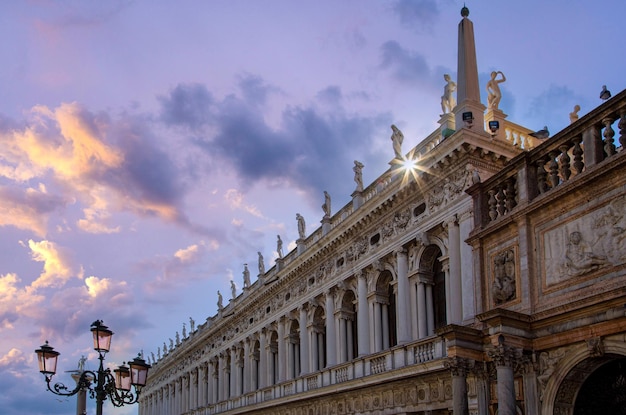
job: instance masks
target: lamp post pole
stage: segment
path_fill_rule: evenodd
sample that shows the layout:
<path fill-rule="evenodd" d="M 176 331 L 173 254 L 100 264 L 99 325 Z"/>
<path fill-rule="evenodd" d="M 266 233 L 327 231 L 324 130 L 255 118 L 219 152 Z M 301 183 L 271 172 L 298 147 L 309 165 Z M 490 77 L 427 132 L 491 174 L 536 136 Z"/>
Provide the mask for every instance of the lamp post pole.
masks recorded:
<path fill-rule="evenodd" d="M 70 396 L 89 391 L 91 399 L 96 398 L 96 415 L 102 415 L 104 401 L 108 398 L 114 406 L 122 406 L 126 404 L 133 404 L 137 402 L 142 388 L 146 383 L 149 366 L 140 355 L 128 363 L 130 367 L 123 365 L 114 370 L 115 377 L 109 368 L 104 369 L 104 362 L 105 354 L 109 351 L 111 338 L 113 333 L 99 319 L 91 325 L 94 344 L 94 348 L 99 354 L 99 367 L 97 372 L 81 370 L 80 374 L 76 373 L 76 388 L 71 390 L 61 383 L 56 383 L 51 387 L 52 378 L 56 372 L 56 367 L 59 353 L 46 343 L 36 350 L 40 371 L 44 375 L 48 390 L 55 394 L 62 396 Z M 131 390 L 131 384 L 134 388 L 134 394 Z M 92 385 L 95 380 L 95 387 Z"/>

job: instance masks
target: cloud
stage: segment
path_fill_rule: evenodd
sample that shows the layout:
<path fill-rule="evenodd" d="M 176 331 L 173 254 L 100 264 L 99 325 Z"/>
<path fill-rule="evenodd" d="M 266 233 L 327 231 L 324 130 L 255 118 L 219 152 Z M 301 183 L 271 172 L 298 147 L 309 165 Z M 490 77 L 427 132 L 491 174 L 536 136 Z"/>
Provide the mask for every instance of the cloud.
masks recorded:
<path fill-rule="evenodd" d="M 0 198 L 2 202 L 0 205 L 0 226 L 13 226 L 20 229 L 27 230 L 31 230 L 41 237 L 45 236 L 49 219 L 51 214 L 56 211 L 64 208 L 68 205 L 69 200 L 63 196 L 48 194 L 43 184 L 40 184 L 39 188 L 25 187 L 27 188 L 17 187 L 0 186 Z"/>
<path fill-rule="evenodd" d="M 262 105 L 266 103 L 270 94 L 273 93 L 281 93 L 280 89 L 274 86 L 266 84 L 262 78 L 258 76 L 250 74 L 240 75 L 238 84 L 243 96 L 244 100 L 252 105 Z"/>
<path fill-rule="evenodd" d="M 243 193 L 236 189 L 228 189 L 224 196 L 229 204 L 231 209 L 242 210 L 248 213 L 253 216 L 261 218 L 264 216 L 257 207 L 253 205 L 246 204 L 244 200 L 245 197 Z"/>
<path fill-rule="evenodd" d="M 197 83 L 192 83 L 188 84 L 179 84 L 168 93 L 170 94 L 157 97 L 161 105 L 161 120 L 168 125 L 175 126 L 183 126 L 193 130 L 198 130 L 209 124 L 212 118 L 211 110 L 215 102 L 213 96 L 204 85 Z"/>
<path fill-rule="evenodd" d="M 43 262 L 43 271 L 37 279 L 32 283 L 32 287 L 36 289 L 38 288 L 57 287 L 63 286 L 69 279 L 74 278 L 82 279 L 82 269 L 78 272 L 74 270 L 70 260 L 68 251 L 47 240 L 43 240 L 38 242 L 29 239 L 28 245 L 31 250 L 31 256 L 34 261 Z"/>
<path fill-rule="evenodd" d="M 549 88 L 533 98 L 525 115 L 528 119 L 527 123 L 530 128 L 540 129 L 547 125 L 551 132 L 558 132 L 569 124 L 569 118 L 568 114 L 572 111 L 574 105 L 579 104 L 583 109 L 581 116 L 585 113 L 584 109 L 588 101 L 583 97 L 576 95 L 569 87 L 565 86 L 551 85 Z M 587 108 L 591 107 L 587 105 Z"/>
<path fill-rule="evenodd" d="M 424 82 L 428 82 L 431 75 L 431 71 L 427 62 L 423 55 L 416 52 L 412 52 L 405 49 L 396 41 L 391 40 L 384 43 L 381 47 L 381 61 L 380 68 L 390 71 L 393 78 L 399 82 L 412 84 Z"/>
<path fill-rule="evenodd" d="M 397 0 L 392 4 L 391 9 L 403 25 L 419 32 L 431 31 L 440 14 L 440 11 L 438 5 L 438 1 L 434 0 Z"/>
<path fill-rule="evenodd" d="M 258 182 L 270 183 L 274 186 L 293 187 L 316 195 L 327 189 L 332 194 L 350 194 L 352 183 L 348 180 L 337 180 L 338 177 L 352 178 L 351 169 L 355 158 L 373 157 L 371 143 L 378 138 L 379 131 L 386 131 L 391 123 L 389 114 L 378 114 L 368 117 L 346 114 L 341 108 L 326 112 L 323 108 L 296 106 L 288 107 L 281 113 L 280 128 L 271 128 L 264 119 L 262 111 L 257 108 L 258 93 L 252 98 L 244 93 L 242 99 L 233 93 L 220 101 L 211 102 L 211 117 L 204 118 L 200 124 L 195 118 L 190 120 L 189 129 L 197 129 L 201 123 L 206 132 L 204 135 L 196 135 L 192 140 L 203 152 L 206 164 L 217 165 L 226 163 L 239 177 L 243 191 Z M 175 87 L 168 97 L 160 97 L 161 107 L 161 119 L 182 121 L 184 117 L 176 116 L 181 108 L 191 108 L 200 96 L 206 97 L 211 95 L 203 85 L 194 84 Z M 342 93 L 338 88 L 331 86 L 320 91 L 320 97 L 336 100 Z M 255 78 L 253 85 L 264 85 L 262 80 Z"/>
<path fill-rule="evenodd" d="M 136 115 L 123 114 L 115 120 L 105 113 L 91 113 L 77 103 L 61 105 L 54 110 L 41 106 L 33 107 L 29 120 L 20 129 L 0 130 L 0 178 L 4 177 L 12 186 L 0 188 L 0 195 L 5 196 L 7 203 L 0 207 L 0 225 L 10 225 L 33 231 L 41 236 L 45 235 L 50 214 L 74 203 L 81 207 L 84 217 L 77 220 L 77 228 L 90 233 L 113 233 L 121 231 L 112 214 L 118 212 L 132 212 L 140 216 L 155 216 L 201 232 L 209 231 L 191 225 L 180 207 L 186 192 L 180 171 L 169 154 L 160 148 L 160 141 L 152 132 L 150 119 Z M 46 181 L 46 186 L 41 185 L 36 189 L 27 183 L 35 180 Z"/>

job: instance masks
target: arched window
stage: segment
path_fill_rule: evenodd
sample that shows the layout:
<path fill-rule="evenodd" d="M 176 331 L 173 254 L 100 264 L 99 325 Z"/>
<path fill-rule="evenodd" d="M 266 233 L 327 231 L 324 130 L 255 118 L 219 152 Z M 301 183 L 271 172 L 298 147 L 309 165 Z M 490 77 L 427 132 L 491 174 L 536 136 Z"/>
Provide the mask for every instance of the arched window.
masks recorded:
<path fill-rule="evenodd" d="M 326 365 L 326 321 L 324 313 L 324 309 L 319 305 L 314 312 L 312 339 L 312 347 L 314 351 L 313 366 L 312 370 L 322 370 Z"/>
<path fill-rule="evenodd" d="M 289 349 L 288 353 L 289 363 L 288 367 L 290 371 L 289 376 L 291 378 L 295 378 L 299 376 L 300 372 L 300 328 L 299 323 L 296 319 L 291 321 L 289 336 Z"/>
<path fill-rule="evenodd" d="M 255 340 L 252 347 L 251 360 L 252 367 L 251 376 L 251 390 L 253 391 L 259 389 L 260 379 L 260 373 L 259 369 L 260 359 L 260 340 Z"/>
<path fill-rule="evenodd" d="M 442 253 L 440 248 L 435 245 L 429 245 L 423 252 L 419 260 L 418 280 L 415 289 L 415 296 L 417 303 L 417 315 L 419 338 L 427 336 L 434 335 L 435 329 L 447 325 L 446 284 L 446 276 L 441 261 Z"/>
<path fill-rule="evenodd" d="M 341 363 L 350 361 L 358 355 L 357 338 L 358 340 L 357 327 L 357 321 L 356 298 L 355 294 L 352 290 L 348 290 L 343 295 L 339 312 L 339 343 L 341 348 L 339 356 Z"/>
<path fill-rule="evenodd" d="M 278 347 L 278 335 L 276 331 L 272 331 L 270 335 L 269 350 L 269 370 L 270 368 L 269 378 L 272 384 L 278 383 L 279 373 Z"/>
<path fill-rule="evenodd" d="M 383 271 L 378 278 L 376 288 L 376 294 L 373 306 L 375 348 L 376 352 L 384 350 L 397 344 L 396 317 L 396 301 L 394 287 L 392 284 L 393 279 L 392 274 L 388 271 Z"/>

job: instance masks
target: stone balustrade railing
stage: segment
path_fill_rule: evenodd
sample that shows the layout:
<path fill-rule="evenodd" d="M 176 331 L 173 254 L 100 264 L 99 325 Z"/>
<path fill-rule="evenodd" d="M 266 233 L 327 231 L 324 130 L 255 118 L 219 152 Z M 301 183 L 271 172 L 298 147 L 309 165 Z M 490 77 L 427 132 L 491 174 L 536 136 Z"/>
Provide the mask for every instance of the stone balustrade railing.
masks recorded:
<path fill-rule="evenodd" d="M 265 388 L 200 408 L 196 408 L 186 412 L 185 415 L 205 415 L 222 413 L 246 406 L 265 402 L 281 398 L 286 398 L 300 393 L 338 384 L 357 379 L 364 379 L 370 376 L 414 365 L 420 365 L 430 362 L 440 361 L 443 368 L 446 355 L 445 341 L 440 337 L 430 337 L 371 355 L 355 359 L 353 361 L 337 365 Z M 428 370 L 418 366 L 414 370 Z"/>
<path fill-rule="evenodd" d="M 626 89 L 553 136 L 549 138 L 531 150 L 516 157 L 502 170 L 484 182 L 473 186 L 467 191 L 473 196 L 474 202 L 475 222 L 478 227 L 483 227 L 508 215 L 520 206 L 525 206 L 535 199 L 588 173 L 600 169 L 614 157 L 625 157 L 623 149 L 626 144 Z"/>

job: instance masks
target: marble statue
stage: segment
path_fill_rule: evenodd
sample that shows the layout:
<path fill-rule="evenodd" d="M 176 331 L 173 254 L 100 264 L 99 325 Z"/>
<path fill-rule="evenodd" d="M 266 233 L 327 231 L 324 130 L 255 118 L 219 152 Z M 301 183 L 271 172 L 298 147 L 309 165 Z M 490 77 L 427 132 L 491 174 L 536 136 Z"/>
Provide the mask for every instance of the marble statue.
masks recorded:
<path fill-rule="evenodd" d="M 244 264 L 243 279 L 244 288 L 248 288 L 250 285 L 250 272 L 249 272 L 247 264 Z"/>
<path fill-rule="evenodd" d="M 189 317 L 190 327 L 190 332 L 193 333 L 195 329 L 195 320 L 191 317 Z"/>
<path fill-rule="evenodd" d="M 163 354 L 166 355 L 168 351 L 166 344 L 166 342 L 164 342 L 163 345 Z"/>
<path fill-rule="evenodd" d="M 327 218 L 331 216 L 331 198 L 327 191 L 324 191 L 324 202 L 322 206 L 323 211 L 324 213 L 324 217 Z"/>
<path fill-rule="evenodd" d="M 363 170 L 364 165 L 360 162 L 356 160 L 354 160 L 354 165 L 353 169 L 354 173 L 354 180 L 356 183 L 356 191 L 363 191 L 364 186 L 363 185 L 362 168 Z"/>
<path fill-rule="evenodd" d="M 283 242 L 280 236 L 281 235 L 277 235 L 277 252 L 278 258 L 283 258 Z"/>
<path fill-rule="evenodd" d="M 183 323 L 182 330 L 182 335 L 183 339 L 186 338 L 187 338 L 186 323 Z"/>
<path fill-rule="evenodd" d="M 259 275 L 263 275 L 265 273 L 265 269 L 264 258 L 260 251 L 258 253 L 258 269 Z"/>
<path fill-rule="evenodd" d="M 304 218 L 298 213 L 296 215 L 299 239 L 304 239 L 306 236 L 306 226 Z"/>
<path fill-rule="evenodd" d="M 175 342 L 176 346 L 180 345 L 180 335 L 178 331 L 176 331 L 175 336 L 175 340 L 176 338 Z"/>
<path fill-rule="evenodd" d="M 572 112 L 569 113 L 570 124 L 576 122 L 579 118 L 578 112 L 579 112 L 581 108 L 579 105 L 575 105 Z"/>
<path fill-rule="evenodd" d="M 151 359 L 154 365 L 154 362 L 156 362 L 155 356 L 154 352 L 151 352 Z"/>
<path fill-rule="evenodd" d="M 393 145 L 394 152 L 396 160 L 397 159 L 398 159 L 402 160 L 403 158 L 401 147 L 403 142 L 404 137 L 402 132 L 394 125 L 390 125 L 393 132 L 391 138 Z"/>
<path fill-rule="evenodd" d="M 171 338 L 169 338 L 169 349 L 171 352 L 174 348 L 174 340 Z"/>
<path fill-rule="evenodd" d="M 218 290 L 217 292 L 218 298 L 217 302 L 218 310 L 222 310 L 223 308 L 223 297 L 220 291 Z"/>
<path fill-rule="evenodd" d="M 486 87 L 488 94 L 488 108 L 494 110 L 499 109 L 499 105 L 501 98 L 501 92 L 499 84 L 506 81 L 506 77 L 504 75 L 501 71 L 491 71 L 491 79 L 487 83 Z M 498 74 L 501 75 L 500 79 L 497 79 Z"/>
<path fill-rule="evenodd" d="M 231 291 L 232 299 L 235 299 L 237 295 L 236 291 L 236 287 L 233 279 L 232 281 L 231 279 L 230 283 L 231 287 Z"/>
<path fill-rule="evenodd" d="M 444 74 L 444 80 L 446 81 L 446 85 L 444 87 L 444 92 L 441 100 L 442 114 L 450 113 L 456 105 L 456 101 L 453 94 L 456 90 L 456 83 L 452 81 L 449 74 Z"/>
<path fill-rule="evenodd" d="M 83 372 L 85 367 L 85 362 L 86 364 L 87 358 L 83 355 L 82 355 L 78 362 L 78 370 L 79 372 Z"/>
<path fill-rule="evenodd" d="M 157 348 L 157 357 L 159 361 L 161 358 L 161 350 L 160 346 L 158 347 Z"/>

